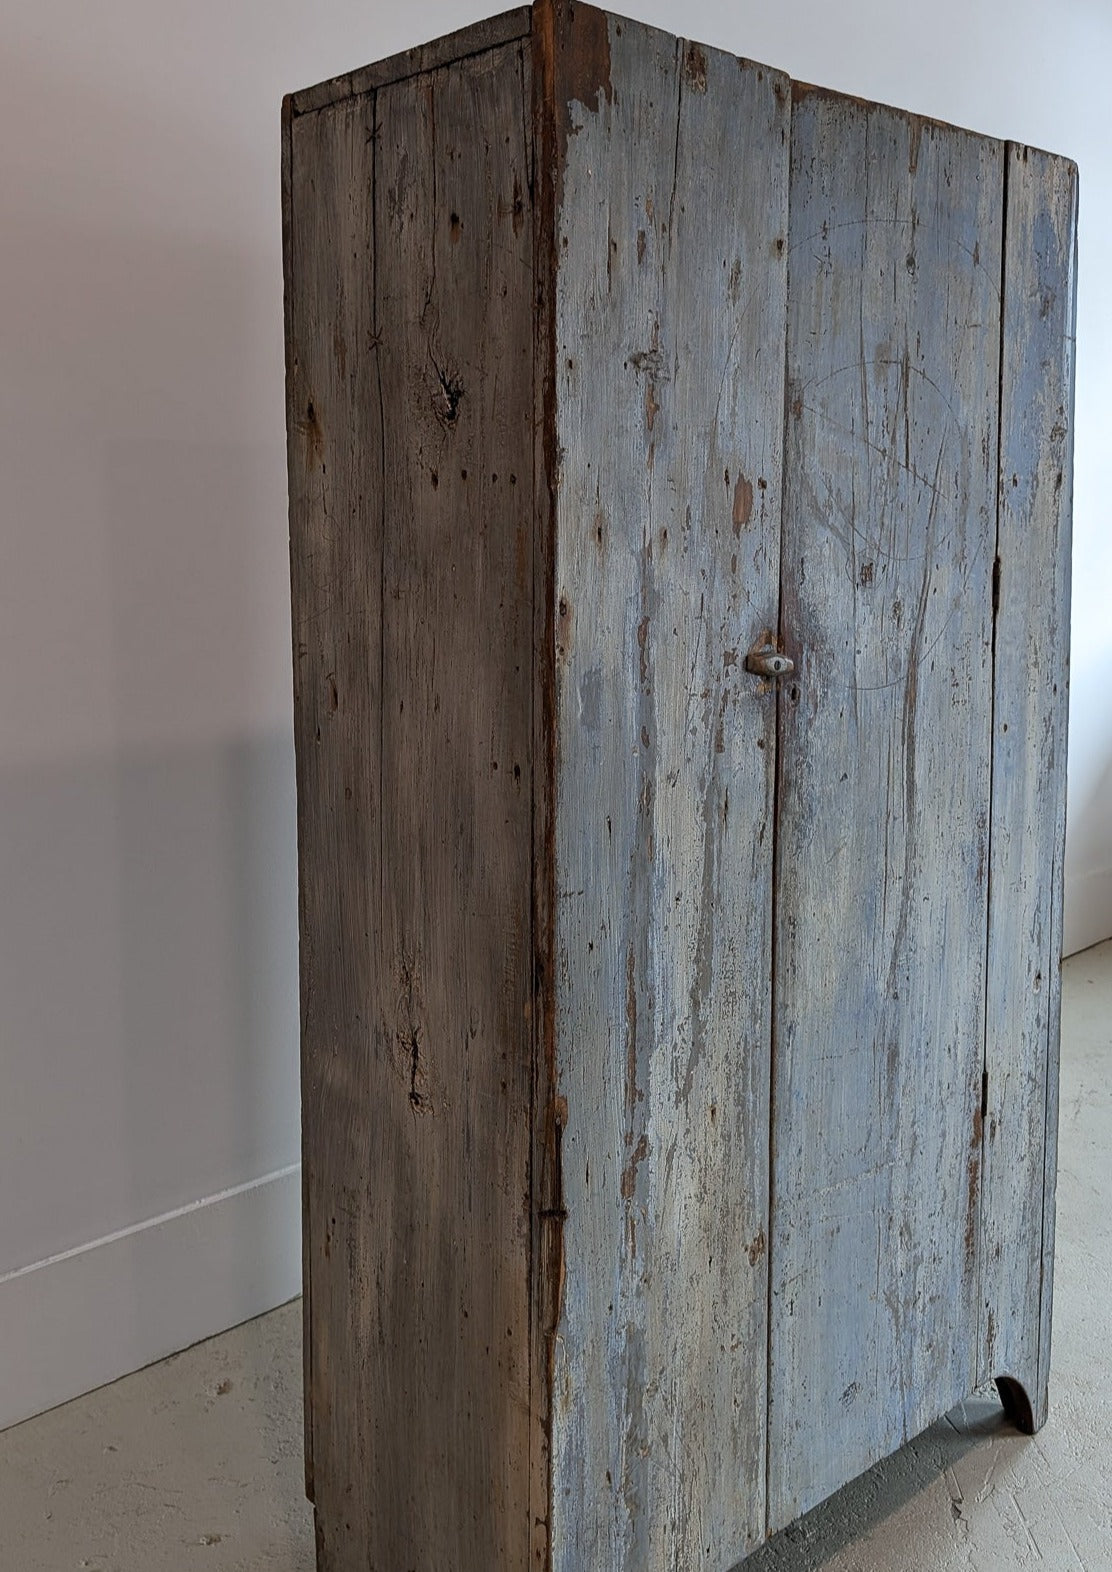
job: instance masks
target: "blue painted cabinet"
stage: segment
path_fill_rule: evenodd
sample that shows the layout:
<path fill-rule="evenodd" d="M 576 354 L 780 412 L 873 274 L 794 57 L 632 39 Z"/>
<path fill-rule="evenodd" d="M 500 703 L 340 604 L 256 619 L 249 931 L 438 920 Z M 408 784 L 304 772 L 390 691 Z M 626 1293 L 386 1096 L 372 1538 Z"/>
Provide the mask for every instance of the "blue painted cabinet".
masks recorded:
<path fill-rule="evenodd" d="M 300 868 L 305 1184 L 307 1454 L 321 1569 L 727 1571 L 776 1531 L 993 1378 L 1013 1419 L 1032 1430 L 1046 1419 L 1050 1340 L 1067 666 L 1076 168 L 1065 159 L 798 83 L 768 68 L 566 0 L 539 3 L 286 99 L 284 125 L 287 387 Z"/>

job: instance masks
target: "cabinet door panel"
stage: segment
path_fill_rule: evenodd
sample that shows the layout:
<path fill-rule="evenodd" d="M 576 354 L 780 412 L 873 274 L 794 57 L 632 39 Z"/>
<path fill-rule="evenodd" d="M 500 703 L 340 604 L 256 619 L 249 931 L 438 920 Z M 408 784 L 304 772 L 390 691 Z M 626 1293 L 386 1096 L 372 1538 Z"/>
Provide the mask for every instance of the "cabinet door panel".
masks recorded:
<path fill-rule="evenodd" d="M 577 5 L 556 110 L 568 120 L 557 253 L 557 572 L 556 1009 L 566 1272 L 553 1372 L 553 1564 L 557 1571 L 670 1572 L 674 1567 L 725 1566 L 763 1537 L 766 1403 L 768 1110 L 774 691 L 743 667 L 750 640 L 776 622 L 782 440 L 788 94 L 784 77 Z"/>
<path fill-rule="evenodd" d="M 1073 417 L 1073 336 L 1077 171 L 1067 160 L 1009 144 L 1001 414 L 998 616 L 996 626 L 993 797 L 991 844 L 984 1206 L 984 1378 L 1008 1377 L 1023 1383 L 1036 1425 L 1046 1420 L 1054 1225 L 1069 623 L 1071 461 Z"/>
<path fill-rule="evenodd" d="M 835 95 L 797 89 L 792 128 L 782 629 L 799 667 L 780 694 L 771 1262 L 770 1526 L 780 1527 L 904 1441 L 974 1387 L 977 1369 L 992 633 L 1000 351 L 1002 164 L 999 143 Z"/>

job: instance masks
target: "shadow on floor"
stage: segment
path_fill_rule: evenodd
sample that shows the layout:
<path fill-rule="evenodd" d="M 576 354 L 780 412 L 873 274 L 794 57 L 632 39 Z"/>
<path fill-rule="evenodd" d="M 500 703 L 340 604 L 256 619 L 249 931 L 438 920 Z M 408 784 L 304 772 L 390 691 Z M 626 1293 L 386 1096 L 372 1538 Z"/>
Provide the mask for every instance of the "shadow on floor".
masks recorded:
<path fill-rule="evenodd" d="M 972 1450 L 1016 1434 L 998 1402 L 987 1396 L 965 1402 L 890 1457 L 884 1459 L 775 1536 L 736 1567 L 733 1572 L 818 1572 L 840 1551 L 860 1540 L 929 1486 L 936 1483 Z M 953 1497 L 952 1510 L 956 1519 L 962 1515 L 963 1502 Z"/>

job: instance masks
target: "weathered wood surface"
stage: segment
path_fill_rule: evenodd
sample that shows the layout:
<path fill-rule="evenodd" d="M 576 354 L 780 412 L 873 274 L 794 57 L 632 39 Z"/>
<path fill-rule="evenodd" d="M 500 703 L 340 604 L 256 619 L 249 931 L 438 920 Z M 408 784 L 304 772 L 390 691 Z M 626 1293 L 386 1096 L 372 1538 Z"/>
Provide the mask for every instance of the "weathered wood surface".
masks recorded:
<path fill-rule="evenodd" d="M 381 443 L 352 443 L 348 430 L 354 408 L 378 412 L 373 357 L 354 357 L 342 375 L 335 343 L 365 344 L 374 334 L 374 269 L 371 216 L 362 192 L 371 190 L 373 105 L 363 100 L 290 126 L 290 198 L 287 211 L 287 403 L 299 860 L 305 1287 L 306 1456 L 309 1491 L 328 1513 L 342 1510 L 360 1524 L 368 1515 L 370 1482 L 365 1450 L 352 1435 L 350 1405 L 326 1396 L 344 1390 L 363 1347 L 362 1306 L 355 1277 L 363 1233 L 337 1202 L 359 1192 L 366 1152 L 365 1108 L 369 1099 L 374 1025 L 370 1013 L 378 940 L 378 774 L 364 768 L 380 730 Z M 333 1211 L 344 1225 L 333 1256 Z"/>
<path fill-rule="evenodd" d="M 535 310 L 534 353 L 533 582 L 533 1013 L 534 1075 L 532 1093 L 532 1195 L 534 1222 L 530 1258 L 532 1301 L 531 1371 L 532 1423 L 530 1482 L 531 1568 L 551 1572 L 551 1428 L 552 1374 L 559 1330 L 564 1268 L 564 1209 L 561 1172 L 563 1116 L 556 1087 L 554 924 L 555 918 L 556 618 L 554 514 L 558 477 L 555 425 L 555 278 L 556 270 L 557 128 L 553 111 L 556 64 L 552 7 L 544 1 L 533 10 L 532 71 L 534 247 L 533 274 Z"/>
<path fill-rule="evenodd" d="M 1075 171 L 1023 148 L 1001 144 L 818 90 L 796 89 L 780 74 L 565 0 L 539 3 L 286 100 L 284 122 L 289 451 L 302 960 L 308 1490 L 316 1497 L 321 1572 L 723 1568 L 993 1375 L 1017 1378 L 1045 1415 L 1053 1219 L 1068 572 Z M 799 670 L 776 689 L 743 669 L 747 649 L 777 627 Z"/>
<path fill-rule="evenodd" d="M 1021 146 L 1008 145 L 998 540 L 999 586 L 995 638 L 994 738 L 988 954 L 984 1223 L 985 1259 L 981 1378 L 1006 1377 L 1023 1383 L 1037 1428 L 1047 1413 L 1056 1157 L 1062 890 L 1068 674 L 1074 302 L 1077 171 L 1068 161 Z"/>
<path fill-rule="evenodd" d="M 288 96 L 293 117 L 312 112 L 344 99 L 359 96 L 405 79 L 451 65 L 467 57 L 488 53 L 499 45 L 530 37 L 532 7 L 522 6 L 490 18 L 482 20 L 432 41 L 314 85 Z"/>
<path fill-rule="evenodd" d="M 530 867 L 532 680 L 532 258 L 528 52 L 515 43 L 292 121 L 290 461 L 301 870 L 311 1427 L 321 1572 L 525 1565 L 528 1558 L 530 1133 L 532 969 Z"/>
<path fill-rule="evenodd" d="M 561 132 L 555 309 L 556 433 L 560 469 L 556 508 L 556 1064 L 563 1122 L 564 1290 L 552 1379 L 552 1566 L 560 1572 L 725 1566 L 763 1536 L 767 1281 L 767 1178 L 774 692 L 743 669 L 747 648 L 776 619 L 782 425 L 788 86 L 777 74 L 577 5 L 556 7 L 556 116 Z"/>
<path fill-rule="evenodd" d="M 976 1379 L 991 690 L 991 637 L 1000 316 L 1002 151 L 999 143 L 837 95 L 797 90 L 792 125 L 782 628 L 799 673 L 780 689 L 771 1267 L 769 1528 L 776 1530 L 917 1432 L 973 1387 Z"/>

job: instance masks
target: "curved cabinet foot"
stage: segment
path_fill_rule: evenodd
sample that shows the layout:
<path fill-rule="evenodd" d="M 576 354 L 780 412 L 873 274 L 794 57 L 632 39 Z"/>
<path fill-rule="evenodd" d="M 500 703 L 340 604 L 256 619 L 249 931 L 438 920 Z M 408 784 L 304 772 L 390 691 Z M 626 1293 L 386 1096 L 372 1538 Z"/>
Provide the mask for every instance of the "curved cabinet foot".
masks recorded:
<path fill-rule="evenodd" d="M 997 1376 L 995 1383 L 1007 1418 L 1022 1433 L 1031 1435 L 1037 1432 L 1045 1422 L 1047 1405 L 1045 1399 L 1036 1408 L 1024 1384 L 1015 1378 L 1007 1376 Z"/>

